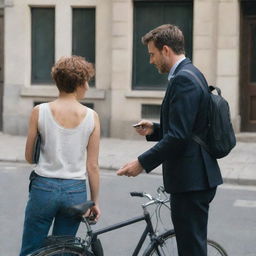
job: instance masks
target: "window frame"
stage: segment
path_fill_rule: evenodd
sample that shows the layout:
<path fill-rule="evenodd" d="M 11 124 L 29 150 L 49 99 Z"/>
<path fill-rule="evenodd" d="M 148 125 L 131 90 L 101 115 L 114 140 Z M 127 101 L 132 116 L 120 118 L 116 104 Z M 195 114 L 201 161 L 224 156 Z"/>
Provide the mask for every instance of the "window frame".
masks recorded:
<path fill-rule="evenodd" d="M 30 71 L 30 82 L 31 86 L 38 86 L 53 85 L 54 83 L 51 78 L 51 68 L 53 64 L 54 66 L 56 54 L 55 50 L 56 38 L 56 7 L 51 5 L 52 6 L 29 6 L 30 10 L 30 35 L 31 41 L 30 46 L 31 44 L 30 54 L 31 52 L 30 59 L 31 66 Z M 52 62 L 51 66 L 49 70 L 49 80 L 46 79 L 46 80 L 37 81 L 33 76 L 34 76 L 33 72 L 34 68 L 34 50 L 33 45 L 34 47 L 33 34 L 33 9 L 36 10 L 48 9 L 53 11 L 53 22 L 52 33 L 53 39 L 52 46 L 53 44 L 52 50 L 53 48 Z"/>
<path fill-rule="evenodd" d="M 80 54 L 76 54 L 74 50 L 74 29 L 74 10 L 94 10 L 94 34 L 93 45 L 94 57 L 93 55 L 94 60 L 88 60 L 89 62 L 93 63 L 95 69 L 96 63 L 96 14 L 97 8 L 94 6 L 88 6 L 82 7 L 72 6 L 71 17 L 72 15 L 71 20 L 72 23 L 71 28 L 72 26 L 71 39 L 72 40 L 71 47 L 72 55 L 79 55 L 86 58 L 87 59 L 87 56 L 84 56 Z M 96 75 L 89 83 L 91 88 L 92 87 L 95 88 L 96 86 Z"/>
<path fill-rule="evenodd" d="M 185 4 L 190 4 L 192 7 L 188 7 L 187 11 L 191 13 L 191 24 L 188 23 L 187 28 L 191 34 L 192 35 L 188 37 L 190 57 L 192 60 L 193 54 L 193 11 L 194 7 L 193 0 L 162 0 L 158 1 L 154 0 L 133 0 L 133 37 L 132 60 L 132 83 L 131 90 L 134 91 L 162 91 L 166 89 L 167 84 L 167 78 L 168 74 L 161 74 L 161 79 L 159 75 L 159 84 L 152 84 L 147 87 L 147 80 L 141 81 L 138 80 L 137 75 L 139 71 L 137 69 L 140 63 L 135 60 L 140 57 L 136 55 L 137 48 L 138 44 L 138 35 L 136 29 L 137 16 L 136 9 L 136 3 L 138 8 L 143 8 L 144 3 L 146 8 L 148 2 L 149 6 L 151 3 L 160 4 L 158 3 L 169 4 L 174 4 L 176 3 L 180 5 Z M 150 70 L 157 76 L 157 71 L 153 65 L 154 71 Z M 147 52 L 147 61 L 146 65 L 150 65 L 149 62 L 149 57 Z M 145 51 L 147 46 L 142 46 L 145 47 Z"/>

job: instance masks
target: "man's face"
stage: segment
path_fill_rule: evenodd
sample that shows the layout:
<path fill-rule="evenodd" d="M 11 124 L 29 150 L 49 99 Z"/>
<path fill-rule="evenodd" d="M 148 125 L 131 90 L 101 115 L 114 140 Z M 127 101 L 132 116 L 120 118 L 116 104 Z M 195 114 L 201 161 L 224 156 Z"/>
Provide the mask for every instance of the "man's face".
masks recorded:
<path fill-rule="evenodd" d="M 153 64 L 157 68 L 159 73 L 168 73 L 170 70 L 170 68 L 167 61 L 168 59 L 166 55 L 164 54 L 163 50 L 159 50 L 159 49 L 155 47 L 155 45 L 153 41 L 150 41 L 148 44 L 148 50 L 150 58 L 150 64 Z"/>

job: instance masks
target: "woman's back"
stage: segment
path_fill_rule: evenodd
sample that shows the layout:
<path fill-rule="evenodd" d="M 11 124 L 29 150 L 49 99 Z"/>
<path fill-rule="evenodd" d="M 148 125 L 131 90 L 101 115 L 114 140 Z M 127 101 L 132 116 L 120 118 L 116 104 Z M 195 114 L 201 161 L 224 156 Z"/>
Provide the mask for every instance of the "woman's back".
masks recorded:
<path fill-rule="evenodd" d="M 83 120 L 85 117 L 87 113 L 87 108 L 85 107 L 81 104 L 76 101 L 72 101 L 67 99 L 66 100 L 62 99 L 58 99 L 54 101 L 49 103 L 51 111 L 52 114 L 57 123 L 61 126 L 68 129 L 77 127 Z"/>
<path fill-rule="evenodd" d="M 69 100 L 58 100 L 56 101 L 39 105 L 38 129 L 42 139 L 39 162 L 35 168 L 36 173 L 44 177 L 70 179 L 85 179 L 86 171 L 85 163 L 87 154 L 87 150 L 86 150 L 89 138 L 94 128 L 94 124 L 93 111 L 78 103 L 73 102 Z"/>

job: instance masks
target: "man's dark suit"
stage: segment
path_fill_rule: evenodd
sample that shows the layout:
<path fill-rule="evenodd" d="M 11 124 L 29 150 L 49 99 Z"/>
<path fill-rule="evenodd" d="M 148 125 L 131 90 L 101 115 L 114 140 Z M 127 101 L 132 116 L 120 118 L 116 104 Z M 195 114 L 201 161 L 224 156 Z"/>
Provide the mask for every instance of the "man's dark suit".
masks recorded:
<path fill-rule="evenodd" d="M 165 190 L 171 194 L 172 214 L 175 229 L 179 230 L 176 235 L 184 240 L 188 240 L 191 232 L 195 235 L 199 235 L 197 240 L 190 239 L 190 245 L 184 243 L 181 247 L 188 246 L 193 251 L 187 252 L 184 248 L 180 251 L 180 255 L 195 255 L 197 256 L 206 255 L 205 248 L 200 244 L 204 233 L 207 232 L 208 209 L 209 205 L 215 194 L 216 186 L 222 183 L 222 179 L 216 159 L 210 156 L 200 145 L 193 141 L 192 134 L 196 134 L 202 137 L 206 136 L 207 128 L 207 110 L 209 99 L 209 95 L 207 92 L 207 83 L 201 72 L 193 65 L 189 59 L 185 59 L 177 67 L 172 78 L 169 83 L 161 108 L 160 124 L 154 124 L 154 131 L 152 135 L 146 137 L 148 141 L 159 141 L 156 145 L 138 157 L 139 162 L 148 173 L 162 163 L 163 167 L 163 177 Z M 206 87 L 204 92 L 200 86 L 188 72 L 181 71 L 185 69 L 190 70 L 196 74 Z M 197 207 L 190 205 L 187 200 L 189 196 L 192 201 Z M 182 215 L 184 215 L 187 223 L 183 223 Z M 196 207 L 201 208 L 202 212 L 197 212 Z M 187 214 L 191 215 L 191 219 L 187 220 Z"/>

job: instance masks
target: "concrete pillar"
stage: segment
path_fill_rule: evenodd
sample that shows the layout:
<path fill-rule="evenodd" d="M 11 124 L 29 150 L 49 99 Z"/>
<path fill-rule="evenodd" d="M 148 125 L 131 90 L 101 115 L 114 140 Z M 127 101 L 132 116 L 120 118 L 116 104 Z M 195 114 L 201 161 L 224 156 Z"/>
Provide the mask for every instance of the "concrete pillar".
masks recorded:
<path fill-rule="evenodd" d="M 239 0 L 219 0 L 218 13 L 220 14 L 216 17 L 218 21 L 217 48 L 217 65 L 216 84 L 221 88 L 223 96 L 228 100 L 230 106 L 232 122 L 236 131 L 240 131 L 239 98 L 239 58 L 240 46 L 239 42 L 240 30 L 240 23 Z"/>
<path fill-rule="evenodd" d="M 216 55 L 217 44 L 218 10 L 218 0 L 194 0 L 194 8 L 193 41 L 193 64 L 197 66 L 204 74 L 210 84 L 215 84 L 216 80 L 216 64 L 217 60 Z"/>
<path fill-rule="evenodd" d="M 240 20 L 239 9 L 239 0 L 194 0 L 194 30 L 193 53 L 193 62 L 204 74 L 210 84 L 217 85 L 222 91 L 223 96 L 227 99 L 230 105 L 232 121 L 236 131 L 240 131 L 239 100 L 239 24 Z"/>
<path fill-rule="evenodd" d="M 139 109 L 135 109 L 131 102 L 128 102 L 125 96 L 127 91 L 131 90 L 132 66 L 132 50 L 133 28 L 133 4 L 131 0 L 112 0 L 112 83 L 111 87 L 112 91 L 111 130 L 111 136 L 118 137 L 124 137 L 125 134 L 129 135 L 131 132 L 131 126 L 129 121 L 131 113 L 137 113 Z"/>

